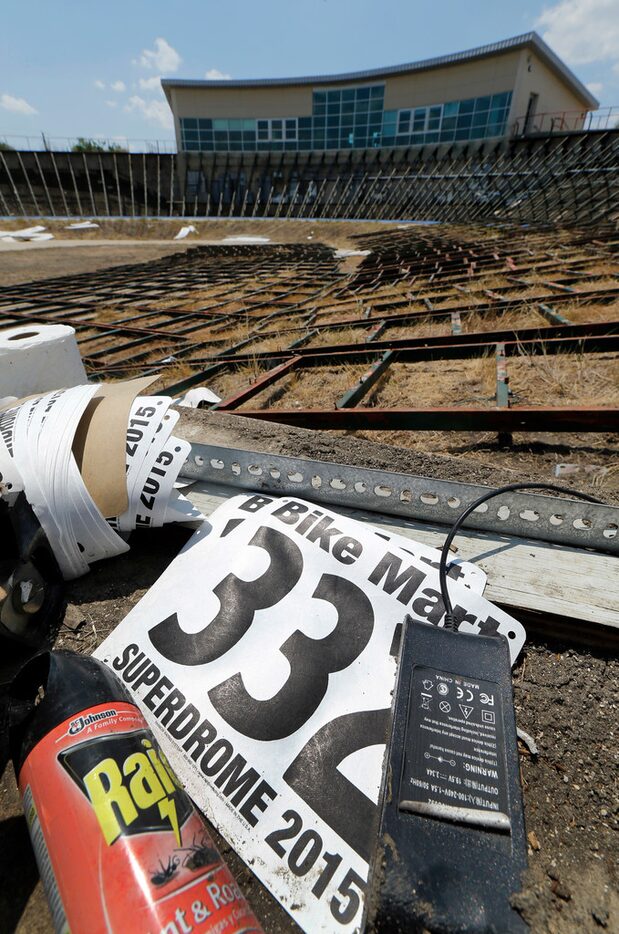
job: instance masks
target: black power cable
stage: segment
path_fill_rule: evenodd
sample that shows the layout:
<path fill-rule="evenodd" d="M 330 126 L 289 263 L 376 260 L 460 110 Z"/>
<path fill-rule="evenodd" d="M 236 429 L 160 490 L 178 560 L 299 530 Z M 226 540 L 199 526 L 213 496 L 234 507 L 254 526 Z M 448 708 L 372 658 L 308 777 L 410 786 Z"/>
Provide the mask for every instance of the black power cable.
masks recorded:
<path fill-rule="evenodd" d="M 448 593 L 447 576 L 447 565 L 451 543 L 467 517 L 481 504 L 504 493 L 521 490 L 534 490 L 538 489 L 555 491 L 596 504 L 604 505 L 602 501 L 589 495 L 562 486 L 546 483 L 515 483 L 487 492 L 469 505 L 460 515 L 451 528 L 446 538 L 442 549 L 439 568 L 440 589 L 445 609 L 445 617 L 444 628 L 455 632 L 457 625 L 453 613 L 453 607 Z"/>

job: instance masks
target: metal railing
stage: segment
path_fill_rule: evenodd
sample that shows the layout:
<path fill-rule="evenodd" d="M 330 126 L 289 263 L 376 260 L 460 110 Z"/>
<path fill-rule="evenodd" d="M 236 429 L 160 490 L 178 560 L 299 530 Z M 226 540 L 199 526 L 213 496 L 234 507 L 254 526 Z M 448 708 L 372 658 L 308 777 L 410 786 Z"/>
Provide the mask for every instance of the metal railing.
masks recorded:
<path fill-rule="evenodd" d="M 72 137 L 50 136 L 44 133 L 35 136 L 4 134 L 0 133 L 0 148 L 4 144 L 12 149 L 24 151 L 53 152 L 87 151 L 96 152 L 168 153 L 176 153 L 177 149 L 175 139 L 145 139 L 116 136 L 107 138 L 82 136 L 78 137 Z"/>
<path fill-rule="evenodd" d="M 619 106 L 608 106 L 594 111 L 580 110 L 545 112 L 539 113 L 529 116 L 525 115 L 519 117 L 511 124 L 510 135 L 515 136 L 569 132 L 595 131 L 615 129 L 619 128 Z"/>

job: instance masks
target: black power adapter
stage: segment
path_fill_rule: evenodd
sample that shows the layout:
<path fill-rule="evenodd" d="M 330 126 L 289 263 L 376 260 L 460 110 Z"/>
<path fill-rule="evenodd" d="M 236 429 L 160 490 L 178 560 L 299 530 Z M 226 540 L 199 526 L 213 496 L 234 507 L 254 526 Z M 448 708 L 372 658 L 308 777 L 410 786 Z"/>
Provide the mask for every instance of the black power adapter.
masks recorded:
<path fill-rule="evenodd" d="M 457 632 L 447 585 L 447 567 L 450 544 L 464 520 L 481 503 L 508 490 L 536 488 L 549 489 L 594 502 L 595 498 L 550 484 L 516 484 L 484 494 L 462 513 L 444 542 L 439 573 L 446 614 L 444 629 L 406 617 L 393 710 L 393 727 L 388 747 L 379 838 L 371 874 L 366 909 L 366 930 L 384 934 L 521 934 L 529 929 L 510 903 L 511 896 L 521 888 L 521 875 L 527 864 L 525 829 L 520 781 L 509 650 L 505 638 Z"/>

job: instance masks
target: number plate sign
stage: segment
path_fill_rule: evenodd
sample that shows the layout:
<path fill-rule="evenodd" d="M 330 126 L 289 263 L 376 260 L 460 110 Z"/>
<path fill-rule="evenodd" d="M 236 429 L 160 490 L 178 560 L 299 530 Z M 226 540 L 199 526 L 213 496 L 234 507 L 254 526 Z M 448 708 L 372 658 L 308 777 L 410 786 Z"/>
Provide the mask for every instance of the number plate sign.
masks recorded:
<path fill-rule="evenodd" d="M 377 833 L 379 793 L 401 625 L 406 612 L 438 626 L 444 614 L 438 584 L 438 551 L 400 537 L 377 534 L 373 527 L 301 500 L 256 495 L 235 497 L 215 512 L 135 608 L 96 652 L 129 687 L 155 730 L 192 797 L 302 928 L 311 932 L 355 931 L 360 925 L 369 861 Z M 525 639 L 522 626 L 481 597 L 485 576 L 464 562 L 449 570 L 452 599 L 461 629 L 506 635 L 514 660 Z"/>

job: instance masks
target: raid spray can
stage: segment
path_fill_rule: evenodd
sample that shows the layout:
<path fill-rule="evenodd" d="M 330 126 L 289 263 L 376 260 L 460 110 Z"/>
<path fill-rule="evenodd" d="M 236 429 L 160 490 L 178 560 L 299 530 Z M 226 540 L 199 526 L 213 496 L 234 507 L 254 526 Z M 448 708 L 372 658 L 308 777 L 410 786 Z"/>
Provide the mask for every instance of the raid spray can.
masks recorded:
<path fill-rule="evenodd" d="M 263 933 L 261 928 L 209 835 L 204 822 L 177 779 L 140 712 L 117 677 L 104 664 L 92 658 L 61 651 L 41 653 L 22 668 L 11 685 L 10 732 L 11 751 L 32 843 L 57 932 L 68 934 L 212 934 L 224 930 L 229 934 Z"/>

